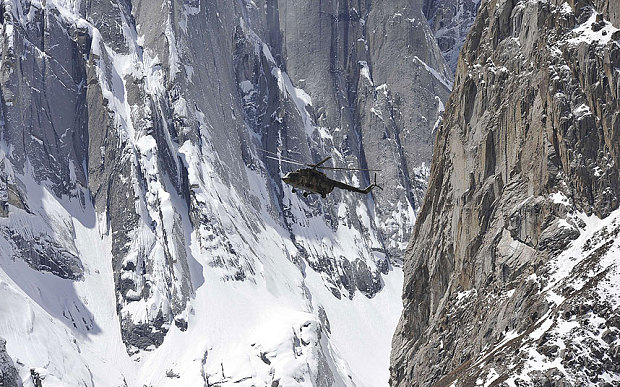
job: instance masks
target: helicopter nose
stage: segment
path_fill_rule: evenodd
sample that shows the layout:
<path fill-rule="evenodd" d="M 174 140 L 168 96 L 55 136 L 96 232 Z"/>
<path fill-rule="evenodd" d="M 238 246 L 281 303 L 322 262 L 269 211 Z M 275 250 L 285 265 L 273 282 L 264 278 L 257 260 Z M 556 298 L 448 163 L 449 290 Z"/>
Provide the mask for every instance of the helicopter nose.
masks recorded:
<path fill-rule="evenodd" d="M 283 182 L 288 183 L 290 179 L 289 177 L 282 177 L 282 181 L 285 181 Z"/>

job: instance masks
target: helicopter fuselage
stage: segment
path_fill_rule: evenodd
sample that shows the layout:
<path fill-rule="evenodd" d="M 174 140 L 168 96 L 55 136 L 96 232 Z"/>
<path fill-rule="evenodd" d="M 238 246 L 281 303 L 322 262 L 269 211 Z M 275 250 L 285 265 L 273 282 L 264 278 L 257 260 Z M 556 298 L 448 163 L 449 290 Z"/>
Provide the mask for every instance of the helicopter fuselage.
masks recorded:
<path fill-rule="evenodd" d="M 290 185 L 295 189 L 300 189 L 305 191 L 308 193 L 316 193 L 324 197 L 328 194 L 333 191 L 336 182 L 328 177 L 323 173 L 313 168 L 305 168 L 290 172 L 288 172 L 282 179 L 284 182 Z"/>
<path fill-rule="evenodd" d="M 365 188 L 352 186 L 340 181 L 331 179 L 317 169 L 357 171 L 377 171 L 372 169 L 329 167 L 321 166 L 326 162 L 331 159 L 330 155 L 319 162 L 314 164 L 304 164 L 294 160 L 281 158 L 279 154 L 266 150 L 262 150 L 268 154 L 266 158 L 288 163 L 299 165 L 305 165 L 311 167 L 300 169 L 288 173 L 281 179 L 287 184 L 292 186 L 293 194 L 298 189 L 304 190 L 303 195 L 305 197 L 312 193 L 320 194 L 322 198 L 326 198 L 327 194 L 331 193 L 335 187 L 352 192 L 367 194 L 371 192 L 374 187 L 381 189 L 383 188 L 376 183 L 376 172 L 374 176 L 374 182 Z"/>
<path fill-rule="evenodd" d="M 282 179 L 286 184 L 292 185 L 294 193 L 298 189 L 304 190 L 303 196 L 307 197 L 311 193 L 315 193 L 319 194 L 324 198 L 331 192 L 332 192 L 335 187 L 349 191 L 366 194 L 376 187 L 383 189 L 378 185 L 376 183 L 376 173 L 375 176 L 375 182 L 364 189 L 349 185 L 339 181 L 331 179 L 321 172 L 314 168 L 304 168 L 292 172 L 288 172 Z"/>

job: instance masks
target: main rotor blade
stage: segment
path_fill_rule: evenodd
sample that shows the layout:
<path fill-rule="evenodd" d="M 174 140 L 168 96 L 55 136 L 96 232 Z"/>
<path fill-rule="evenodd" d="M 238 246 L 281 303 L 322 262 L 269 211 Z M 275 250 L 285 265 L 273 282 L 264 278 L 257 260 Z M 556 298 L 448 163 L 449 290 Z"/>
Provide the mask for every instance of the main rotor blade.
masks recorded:
<path fill-rule="evenodd" d="M 260 150 L 278 159 L 278 160 L 282 160 L 292 162 L 300 163 L 306 166 L 310 166 L 310 164 L 304 163 L 301 162 L 285 156 L 280 155 L 276 153 L 263 149 L 257 148 Z"/>
<path fill-rule="evenodd" d="M 260 150 L 268 154 L 270 154 L 264 157 L 275 160 L 287 162 L 293 164 L 320 169 L 333 170 L 363 171 L 372 171 L 377 172 L 382 171 L 377 169 L 349 168 L 341 167 L 332 167 L 320 166 L 324 163 L 333 157 L 329 156 L 319 162 L 315 164 L 304 163 L 285 157 L 273 152 L 264 149 L 258 148 Z M 270 157 L 269 155 L 274 155 Z"/>
<path fill-rule="evenodd" d="M 276 156 L 280 156 L 280 155 L 276 153 L 265 149 L 260 148 L 256 148 L 259 150 L 266 153 Z"/>
<path fill-rule="evenodd" d="M 341 170 L 358 171 L 372 171 L 377 172 L 382 170 L 373 169 L 353 168 L 333 167 L 315 167 L 319 169 L 337 170 Z"/>
<path fill-rule="evenodd" d="M 288 160 L 280 158 L 278 158 L 270 156 L 264 156 L 267 158 L 278 161 L 283 162 L 284 162 L 301 166 L 309 166 L 306 164 L 301 163 L 294 161 Z"/>
<path fill-rule="evenodd" d="M 278 153 L 269 151 L 265 149 L 257 148 L 258 150 L 263 152 L 269 155 L 280 158 L 282 157 L 284 157 L 279 154 Z"/>
<path fill-rule="evenodd" d="M 333 157 L 329 156 L 327 157 L 321 161 L 315 164 L 311 164 L 309 165 L 313 167 L 313 168 L 317 168 L 318 167 L 332 158 Z"/>

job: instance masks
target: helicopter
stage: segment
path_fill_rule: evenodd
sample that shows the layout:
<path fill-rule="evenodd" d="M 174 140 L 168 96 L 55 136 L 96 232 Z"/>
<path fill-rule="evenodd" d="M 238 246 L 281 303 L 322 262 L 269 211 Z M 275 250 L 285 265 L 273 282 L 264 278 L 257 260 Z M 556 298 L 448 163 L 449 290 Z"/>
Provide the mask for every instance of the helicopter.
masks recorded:
<path fill-rule="evenodd" d="M 329 156 L 319 162 L 314 164 L 303 163 L 290 159 L 283 158 L 277 154 L 266 150 L 262 150 L 267 154 L 267 158 L 279 161 L 306 167 L 295 171 L 288 172 L 281 180 L 292 187 L 293 194 L 299 189 L 304 191 L 302 196 L 306 197 L 313 193 L 320 194 L 322 198 L 326 198 L 327 194 L 331 193 L 334 188 L 338 188 L 357 193 L 367 194 L 375 188 L 384 189 L 376 183 L 376 172 L 374 176 L 374 183 L 363 189 L 335 180 L 329 178 L 322 172 L 318 169 L 331 170 L 368 171 L 380 171 L 372 169 L 351 168 L 333 167 L 321 166 L 333 157 Z"/>

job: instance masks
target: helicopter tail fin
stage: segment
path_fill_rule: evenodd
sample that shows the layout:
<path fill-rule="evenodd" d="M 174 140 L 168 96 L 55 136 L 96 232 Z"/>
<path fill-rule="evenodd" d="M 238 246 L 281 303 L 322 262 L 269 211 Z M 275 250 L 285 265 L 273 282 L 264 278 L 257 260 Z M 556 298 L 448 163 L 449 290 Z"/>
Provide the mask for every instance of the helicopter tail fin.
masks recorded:
<path fill-rule="evenodd" d="M 374 175 L 374 180 L 373 184 L 369 185 L 368 187 L 363 190 L 363 193 L 367 193 L 366 194 L 373 190 L 375 187 L 381 189 L 379 190 L 383 190 L 383 187 L 377 184 L 376 179 L 376 172 Z"/>

